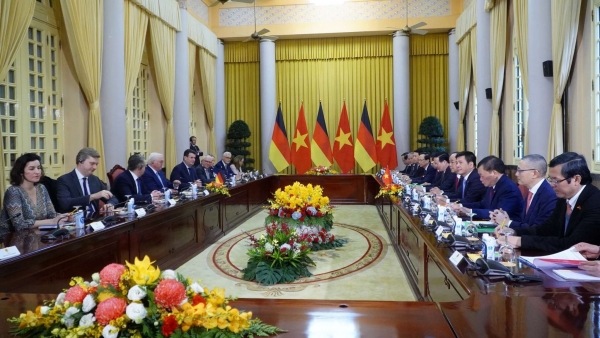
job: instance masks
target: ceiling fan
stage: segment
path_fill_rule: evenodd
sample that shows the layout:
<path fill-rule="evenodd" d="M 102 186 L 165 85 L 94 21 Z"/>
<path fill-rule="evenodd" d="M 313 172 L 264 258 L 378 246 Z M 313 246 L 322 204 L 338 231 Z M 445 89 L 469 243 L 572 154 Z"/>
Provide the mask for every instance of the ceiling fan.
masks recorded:
<path fill-rule="evenodd" d="M 209 7 L 212 7 L 218 5 L 219 3 L 224 4 L 228 2 L 233 2 L 248 3 L 252 3 L 255 1 L 253 0 L 217 0 L 213 2 Z"/>
<path fill-rule="evenodd" d="M 419 28 L 428 24 L 424 22 L 420 22 L 415 24 L 411 26 L 408 26 L 408 2 L 405 7 L 406 11 L 406 25 L 403 29 L 399 29 L 392 27 L 387 27 L 390 28 L 395 29 L 401 31 L 406 34 L 408 35 L 413 34 L 423 35 L 427 34 L 427 31 L 418 29 Z"/>
<path fill-rule="evenodd" d="M 268 29 L 264 28 L 257 32 L 256 10 L 256 2 L 254 2 L 254 26 L 255 28 L 253 33 L 246 39 L 242 42 L 247 42 L 253 40 L 258 41 L 262 39 L 274 41 L 278 39 L 278 37 L 274 36 L 268 36 L 263 34 L 270 32 Z"/>

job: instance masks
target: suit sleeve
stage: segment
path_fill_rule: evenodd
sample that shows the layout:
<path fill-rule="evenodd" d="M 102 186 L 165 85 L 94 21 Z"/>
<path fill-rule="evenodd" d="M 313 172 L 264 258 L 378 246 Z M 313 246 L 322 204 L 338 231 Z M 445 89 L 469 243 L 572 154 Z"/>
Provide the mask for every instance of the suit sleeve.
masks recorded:
<path fill-rule="evenodd" d="M 515 221 L 511 222 L 510 227 L 514 229 L 519 228 L 527 228 L 532 226 L 541 224 L 550 218 L 552 214 L 556 207 L 557 197 L 553 190 L 547 191 L 542 195 L 539 196 L 540 200 L 538 201 L 539 209 L 536 210 L 536 214 L 533 219 L 529 221 L 531 223 L 527 223 L 519 221 Z"/>
<path fill-rule="evenodd" d="M 464 201 L 475 202 L 473 201 L 478 201 L 482 200 L 484 196 L 487 189 L 481 182 L 479 179 L 475 179 L 468 183 L 470 183 L 465 192 L 465 196 Z"/>
<path fill-rule="evenodd" d="M 77 187 L 72 185 L 80 183 L 74 182 L 66 174 L 58 178 L 57 183 L 57 198 L 59 202 L 59 212 L 66 212 L 70 211 L 75 205 L 79 206 L 86 207 L 90 204 L 90 196 L 76 196 Z"/>

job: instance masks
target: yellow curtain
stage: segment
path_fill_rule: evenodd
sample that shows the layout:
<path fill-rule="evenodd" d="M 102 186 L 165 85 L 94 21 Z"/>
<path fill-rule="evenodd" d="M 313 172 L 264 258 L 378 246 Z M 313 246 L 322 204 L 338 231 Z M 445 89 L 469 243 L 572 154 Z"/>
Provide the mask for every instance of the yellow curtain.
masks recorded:
<path fill-rule="evenodd" d="M 189 92 L 189 99 L 190 109 L 189 116 L 190 120 L 189 131 L 191 136 L 196 134 L 196 117 L 194 111 L 194 83 L 196 67 L 196 52 L 197 46 L 189 41 L 188 42 L 188 70 Z"/>
<path fill-rule="evenodd" d="M 103 180 L 106 176 L 104 157 L 100 103 L 100 96 L 102 65 L 103 27 L 103 0 L 90 0 L 86 1 L 74 0 L 61 0 L 62 12 L 68 39 L 78 80 L 89 106 L 88 139 L 88 146 L 97 150 L 101 156 L 96 175 Z"/>
<path fill-rule="evenodd" d="M 515 50 L 518 58 L 521 71 L 521 77 L 523 88 L 525 102 L 527 101 L 528 95 L 528 14 L 528 0 L 514 0 L 513 6 L 514 14 L 514 33 L 516 44 Z M 528 109 L 525 109 L 524 124 L 525 136 L 523 140 L 524 144 L 524 153 L 528 155 Z"/>
<path fill-rule="evenodd" d="M 464 39 L 459 44 L 459 49 L 458 53 L 459 59 L 459 121 L 457 137 L 457 151 L 461 151 L 466 150 L 465 136 L 466 134 L 465 118 L 471 83 L 472 66 L 471 55 L 470 33 L 467 33 Z"/>
<path fill-rule="evenodd" d="M 552 50 L 554 82 L 554 102 L 552 110 L 551 123 L 549 138 L 547 158 L 550 160 L 563 152 L 563 139 L 562 108 L 561 101 L 564 90 L 567 83 L 573 59 L 578 31 L 579 19 L 581 5 L 581 1 L 576 1 L 552 0 L 551 7 L 552 29 Z"/>
<path fill-rule="evenodd" d="M 216 58 L 209 53 L 205 48 L 198 48 L 198 54 L 200 75 L 201 87 L 207 123 L 209 130 L 208 147 L 209 153 L 219 156 L 221 154 L 216 154 L 216 143 L 214 126 L 216 99 Z"/>
<path fill-rule="evenodd" d="M 27 31 L 32 19 L 35 8 L 35 0 L 2 0 L 0 4 L 0 79 L 4 79 L 7 75 L 9 69 L 21 44 L 26 36 Z M 6 189 L 6 181 L 4 177 L 5 169 L 3 147 L 2 142 L 0 142 L 0 179 L 0 191 L 4 192 Z"/>
<path fill-rule="evenodd" d="M 388 36 L 373 36 L 370 37 L 334 38 L 291 40 L 285 40 L 276 42 L 276 76 L 277 98 L 281 102 L 284 119 L 289 139 L 293 135 L 300 106 L 303 101 L 310 138 L 313 132 L 320 100 L 322 104 L 331 145 L 336 133 L 343 102 L 346 101 L 353 138 L 356 139 L 364 103 L 366 99 L 372 129 L 375 139 L 378 132 L 385 99 L 387 99 L 390 111 L 393 111 L 392 39 Z M 283 172 L 290 174 L 296 171 L 290 167 Z M 353 172 L 363 172 L 357 164 Z M 339 170 L 336 163 L 333 168 Z M 376 168 L 370 171 L 375 172 Z"/>
<path fill-rule="evenodd" d="M 424 36 L 414 35 L 410 36 L 410 102 L 411 120 L 410 131 L 411 149 L 416 149 L 425 146 L 416 141 L 424 136 L 418 134 L 419 126 L 425 117 L 433 116 L 439 119 L 444 129 L 444 138 L 448 140 L 448 80 L 448 39 L 447 34 L 429 34 Z"/>
<path fill-rule="evenodd" d="M 471 31 L 469 35 L 470 41 L 471 60 L 472 70 L 472 81 L 475 88 L 477 88 L 477 33 L 477 29 L 476 25 Z"/>
<path fill-rule="evenodd" d="M 157 93 L 162 106 L 164 115 L 167 123 L 165 137 L 165 165 L 167 172 L 167 177 L 178 161 L 178 157 L 176 151 L 173 120 L 174 102 L 175 70 L 175 30 L 168 26 L 159 19 L 155 17 L 150 17 L 149 21 L 151 41 L 151 65 L 155 74 Z"/>
<path fill-rule="evenodd" d="M 225 83 L 226 131 L 233 121 L 242 120 L 247 123 L 251 132 L 251 137 L 246 141 L 252 144 L 247 150 L 251 153 L 248 157 L 254 159 L 253 167 L 257 169 L 261 170 L 261 140 L 260 117 L 260 87 L 259 50 L 258 43 L 252 42 L 247 43 L 235 42 L 226 42 L 224 46 L 225 58 L 224 56 L 225 68 Z"/>
<path fill-rule="evenodd" d="M 125 65 L 126 105 L 127 111 L 126 115 L 127 137 L 127 149 L 129 149 L 129 154 L 133 153 L 132 131 L 133 125 L 132 126 L 133 117 L 131 116 L 132 112 L 128 108 L 130 107 L 133 93 L 138 76 L 145 44 L 148 20 L 148 16 L 143 10 L 130 0 L 124 1 L 125 51 Z"/>
<path fill-rule="evenodd" d="M 492 100 L 492 117 L 490 130 L 489 155 L 500 156 L 500 143 L 499 120 L 499 111 L 500 107 L 504 82 L 504 75 L 506 58 L 507 12 L 507 0 L 497 0 L 490 12 L 490 39 L 491 43 L 490 50 L 490 61 Z"/>

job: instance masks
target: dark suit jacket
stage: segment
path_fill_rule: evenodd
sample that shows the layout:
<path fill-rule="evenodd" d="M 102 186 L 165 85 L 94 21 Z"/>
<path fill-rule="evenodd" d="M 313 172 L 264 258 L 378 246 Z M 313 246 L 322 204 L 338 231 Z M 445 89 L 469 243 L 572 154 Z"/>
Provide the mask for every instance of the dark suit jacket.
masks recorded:
<path fill-rule="evenodd" d="M 513 220 L 510 225 L 510 228 L 524 228 L 536 225 L 541 224 L 549 218 L 553 211 L 556 205 L 557 197 L 554 191 L 550 185 L 545 179 L 542 183 L 531 200 L 529 211 L 525 214 L 526 206 L 526 200 L 524 203 L 521 215 L 521 221 L 517 221 Z"/>
<path fill-rule="evenodd" d="M 220 172 L 223 179 L 224 180 L 225 180 L 229 177 L 230 177 L 234 174 L 230 166 L 230 164 L 225 164 L 221 159 L 213 168 L 213 172 L 214 170 L 215 175 Z"/>
<path fill-rule="evenodd" d="M 521 247 L 524 249 L 531 249 L 544 251 L 550 253 L 554 253 L 562 251 L 580 242 L 586 242 L 595 245 L 600 245 L 600 190 L 591 184 L 587 184 L 581 193 L 571 214 L 565 234 L 565 215 L 567 207 L 566 203 L 566 199 L 557 199 L 556 206 L 552 214 L 546 221 L 539 225 L 532 226 L 527 228 L 519 228 L 515 229 L 517 236 L 521 236 Z"/>
<path fill-rule="evenodd" d="M 482 200 L 487 190 L 487 188 L 481 183 L 479 173 L 474 169 L 468 176 L 466 183 L 465 190 L 464 198 L 462 198 L 462 187 L 464 179 L 462 175 L 459 181 L 457 189 L 453 192 L 449 192 L 446 194 L 448 198 L 454 201 L 460 201 L 461 203 L 465 203 L 474 202 Z"/>
<path fill-rule="evenodd" d="M 410 176 L 411 178 L 415 178 L 420 177 L 423 175 L 424 175 L 424 169 L 417 164 L 413 164 L 413 169 Z"/>
<path fill-rule="evenodd" d="M 202 155 L 202 151 L 200 149 L 197 145 L 192 145 L 190 142 L 190 147 L 189 149 L 194 151 L 196 155 L 194 166 L 195 167 L 199 166 L 200 162 L 200 156 Z"/>
<path fill-rule="evenodd" d="M 204 185 L 215 181 L 216 176 L 216 172 L 215 172 L 213 167 L 209 168 L 208 167 L 209 175 L 209 176 L 206 175 L 205 168 L 201 166 L 197 166 L 196 171 L 197 175 Z"/>
<path fill-rule="evenodd" d="M 197 176 L 195 168 L 191 168 L 189 172 L 185 163 L 182 162 L 174 167 L 170 175 L 170 181 L 172 182 L 178 179 L 181 183 L 179 187 L 180 190 L 186 189 L 189 187 L 191 182 L 198 180 L 198 176 Z"/>
<path fill-rule="evenodd" d="M 488 187 L 482 200 L 474 202 L 467 202 L 463 203 L 463 207 L 472 208 L 476 218 L 483 219 L 489 219 L 489 212 L 500 208 L 508 213 L 511 220 L 521 220 L 521 213 L 524 204 L 523 202 L 522 195 L 516 184 L 506 175 L 502 175 L 494 187 Z"/>
<path fill-rule="evenodd" d="M 432 188 L 433 187 L 437 187 L 441 190 L 445 192 L 445 193 L 454 191 L 453 190 L 454 184 L 455 182 L 456 174 L 452 173 L 449 166 L 448 166 L 445 171 L 439 174 L 438 177 L 437 181 L 431 186 L 426 190 L 428 190 Z"/>
<path fill-rule="evenodd" d="M 158 176 L 155 173 L 153 169 L 149 166 L 147 166 L 145 171 L 141 178 L 146 189 L 150 191 L 159 190 L 157 191 L 162 191 L 163 186 L 169 188 L 173 189 L 173 185 L 166 177 L 162 170 L 157 172 Z"/>
<path fill-rule="evenodd" d="M 59 177 L 57 181 L 58 212 L 64 213 L 72 211 L 75 205 L 76 206 L 86 207 L 90 205 L 90 197 L 84 195 L 75 170 L 70 172 Z M 90 190 L 90 195 L 106 189 L 106 187 L 97 176 L 92 175 L 88 177 L 88 183 Z M 116 205 L 118 202 L 116 198 L 112 197 L 111 199 L 101 199 L 106 203 Z M 97 212 L 99 209 L 99 203 L 97 199 L 91 202 Z"/>
<path fill-rule="evenodd" d="M 428 165 L 426 168 L 422 168 L 421 175 L 413 178 L 411 183 L 419 183 L 417 184 L 428 182 L 432 183 L 434 180 L 437 171 L 432 165 Z"/>
<path fill-rule="evenodd" d="M 118 175 L 114 181 L 111 190 L 114 195 L 119 201 L 119 202 L 123 202 L 127 200 L 126 194 L 134 198 L 135 203 L 144 204 L 151 203 L 152 201 L 151 191 L 147 190 L 145 186 L 142 179 L 140 177 L 141 194 L 138 194 L 137 190 L 137 186 L 135 181 L 130 171 L 127 170 Z"/>

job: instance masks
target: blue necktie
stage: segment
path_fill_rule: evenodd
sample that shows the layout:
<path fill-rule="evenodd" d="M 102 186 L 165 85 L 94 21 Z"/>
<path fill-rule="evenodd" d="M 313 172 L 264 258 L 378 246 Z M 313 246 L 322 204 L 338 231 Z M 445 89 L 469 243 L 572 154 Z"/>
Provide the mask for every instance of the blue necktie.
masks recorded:
<path fill-rule="evenodd" d="M 139 178 L 136 179 L 137 191 L 137 195 L 141 195 L 142 191 L 141 192 L 141 187 L 140 183 Z"/>
<path fill-rule="evenodd" d="M 465 193 L 466 184 L 466 180 L 467 179 L 463 178 L 462 191 L 462 199 L 464 199 Z"/>
<path fill-rule="evenodd" d="M 90 194 L 87 187 L 87 177 L 83 177 L 82 179 L 83 181 L 83 190 L 84 196 L 86 196 L 90 195 Z M 94 211 L 94 207 L 90 200 L 90 204 L 88 206 L 87 210 L 89 213 L 93 213 Z"/>
<path fill-rule="evenodd" d="M 164 188 L 165 186 L 163 181 L 159 173 L 157 171 L 156 174 L 157 178 L 158 176 L 159 182 L 160 182 L 162 187 Z"/>

